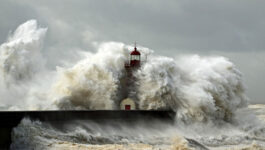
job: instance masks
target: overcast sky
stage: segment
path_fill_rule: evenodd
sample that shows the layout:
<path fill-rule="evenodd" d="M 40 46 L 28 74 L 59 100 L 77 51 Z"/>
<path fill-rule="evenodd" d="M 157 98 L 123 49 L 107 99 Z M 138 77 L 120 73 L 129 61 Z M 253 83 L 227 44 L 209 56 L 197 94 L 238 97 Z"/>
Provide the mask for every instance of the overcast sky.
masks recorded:
<path fill-rule="evenodd" d="M 74 52 L 79 49 L 91 51 L 91 42 L 117 41 L 132 44 L 135 40 L 141 45 L 153 49 L 158 55 L 173 56 L 184 54 L 215 55 L 220 55 L 228 57 L 240 70 L 244 74 L 244 79 L 248 89 L 248 95 L 251 99 L 251 103 L 265 103 L 264 97 L 265 95 L 265 0 L 174 0 L 170 1 L 160 0 L 67 0 L 0 0 L 0 44 L 5 41 L 10 31 L 15 30 L 17 26 L 26 21 L 32 19 L 36 19 L 41 27 L 48 27 L 48 31 L 44 49 L 44 54 L 48 59 L 48 63 L 51 67 L 59 64 L 58 60 L 74 56 Z M 56 55 L 58 59 L 49 59 Z"/>

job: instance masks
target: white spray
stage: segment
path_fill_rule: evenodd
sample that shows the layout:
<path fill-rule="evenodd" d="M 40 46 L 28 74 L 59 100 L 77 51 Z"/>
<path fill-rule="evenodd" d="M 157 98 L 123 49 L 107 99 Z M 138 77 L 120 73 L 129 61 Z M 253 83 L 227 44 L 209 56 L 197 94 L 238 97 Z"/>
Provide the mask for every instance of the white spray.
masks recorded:
<path fill-rule="evenodd" d="M 152 51 L 147 48 L 139 47 L 141 52 L 150 55 L 148 59 L 137 73 L 138 83 L 138 87 L 139 109 L 166 109 L 170 108 L 176 110 L 179 118 L 186 121 L 196 120 L 204 121 L 208 119 L 214 119 L 229 120 L 236 109 L 245 105 L 247 99 L 244 93 L 244 88 L 241 74 L 230 61 L 223 57 L 201 57 L 196 55 L 192 56 L 184 56 L 175 58 L 171 58 L 151 55 Z M 52 87 L 48 92 L 42 94 L 41 99 L 47 99 L 46 103 L 53 105 L 48 108 L 63 109 L 117 109 L 116 103 L 118 90 L 120 83 L 120 79 L 124 74 L 124 63 L 128 60 L 129 52 L 132 47 L 122 43 L 112 42 L 97 44 L 97 53 L 90 53 L 86 52 L 86 58 L 77 63 L 71 68 L 58 67 L 54 74 L 56 77 L 56 81 L 51 83 Z M 37 81 L 33 77 L 37 75 L 41 81 L 40 74 L 44 76 L 48 74 L 44 66 L 45 62 L 41 54 L 41 47 L 47 28 L 38 28 L 36 21 L 32 20 L 21 25 L 8 40 L 7 42 L 1 45 L 0 55 L 2 84 L 13 85 L 23 84 L 26 93 L 33 90 L 37 86 L 33 86 L 29 83 Z M 28 93 L 23 99 L 32 99 Z M 40 109 L 49 109 L 41 106 L 42 102 L 38 107 Z M 35 97 L 37 102 L 39 97 Z M 40 93 L 35 92 L 35 95 Z"/>
<path fill-rule="evenodd" d="M 44 37 L 46 33 L 47 29 L 45 28 L 38 28 L 35 20 L 31 20 L 19 26 L 13 34 L 13 35 L 8 38 L 7 42 L 1 45 L 0 50 L 0 59 L 1 77 L 3 77 L 6 84 L 11 84 L 30 79 L 34 76 L 35 73 L 41 71 L 44 67 L 45 62 L 41 54 L 41 49 Z"/>
<path fill-rule="evenodd" d="M 8 37 L 8 40 L 0 46 L 0 83 L 1 91 L 0 89 L 1 101 L 1 109 L 20 110 L 27 109 L 40 109 L 41 105 L 46 107 L 42 98 L 46 99 L 47 97 L 44 98 L 43 93 L 43 88 L 47 88 L 45 84 L 46 75 L 45 66 L 45 60 L 42 55 L 41 51 L 47 28 L 39 28 L 37 24 L 36 20 L 29 20 L 23 24 L 18 27 L 10 37 Z"/>
<path fill-rule="evenodd" d="M 191 56 L 183 56 L 175 59 L 164 57 L 156 57 L 150 58 L 148 62 L 144 65 L 139 73 L 139 80 L 140 89 L 139 87 L 140 107 L 143 109 L 161 109 L 169 107 L 177 111 L 178 118 L 184 121 L 190 121 L 194 120 L 199 121 L 205 121 L 215 119 L 219 119 L 228 121 L 232 116 L 234 111 L 246 105 L 247 99 L 242 81 L 242 76 L 241 74 L 230 61 L 223 57 L 201 57 L 197 55 Z"/>

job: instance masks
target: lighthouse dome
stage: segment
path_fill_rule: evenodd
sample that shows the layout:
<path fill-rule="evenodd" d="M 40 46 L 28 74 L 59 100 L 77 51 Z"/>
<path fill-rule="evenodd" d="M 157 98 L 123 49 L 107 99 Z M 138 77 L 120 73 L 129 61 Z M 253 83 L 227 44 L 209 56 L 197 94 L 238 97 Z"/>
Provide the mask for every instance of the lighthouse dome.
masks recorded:
<path fill-rule="evenodd" d="M 136 47 L 135 46 L 134 51 L 131 52 L 131 55 L 141 55 L 139 51 L 138 51 Z"/>

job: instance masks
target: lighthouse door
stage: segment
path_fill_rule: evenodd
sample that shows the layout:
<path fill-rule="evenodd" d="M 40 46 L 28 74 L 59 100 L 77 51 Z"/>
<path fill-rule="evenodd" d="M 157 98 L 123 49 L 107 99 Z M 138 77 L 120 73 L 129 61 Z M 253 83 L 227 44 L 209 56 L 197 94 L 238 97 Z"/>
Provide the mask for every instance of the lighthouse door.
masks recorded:
<path fill-rule="evenodd" d="M 125 105 L 125 110 L 131 110 L 131 106 L 129 105 Z"/>

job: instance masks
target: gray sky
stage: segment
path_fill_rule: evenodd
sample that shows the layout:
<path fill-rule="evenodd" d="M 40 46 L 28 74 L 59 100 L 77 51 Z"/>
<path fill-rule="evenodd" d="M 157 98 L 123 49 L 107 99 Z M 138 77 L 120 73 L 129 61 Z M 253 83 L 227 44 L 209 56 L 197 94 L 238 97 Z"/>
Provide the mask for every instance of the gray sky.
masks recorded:
<path fill-rule="evenodd" d="M 240 70 L 244 75 L 244 79 L 248 89 L 248 95 L 251 99 L 251 103 L 264 103 L 265 87 L 265 0 L 173 0 L 171 1 L 159 0 L 85 0 L 0 0 L 0 43 L 3 43 L 11 30 L 15 30 L 18 25 L 30 19 L 36 19 L 41 27 L 48 27 L 49 29 L 45 43 L 44 54 L 48 59 L 49 66 L 54 66 L 61 63 L 57 61 L 75 56 L 75 51 L 79 49 L 87 50 L 91 50 L 91 41 L 120 41 L 131 45 L 135 40 L 142 45 L 155 50 L 155 52 L 162 55 L 171 56 L 182 54 L 217 55 L 222 55 L 228 57 Z M 56 55 L 57 59 L 51 59 Z"/>

